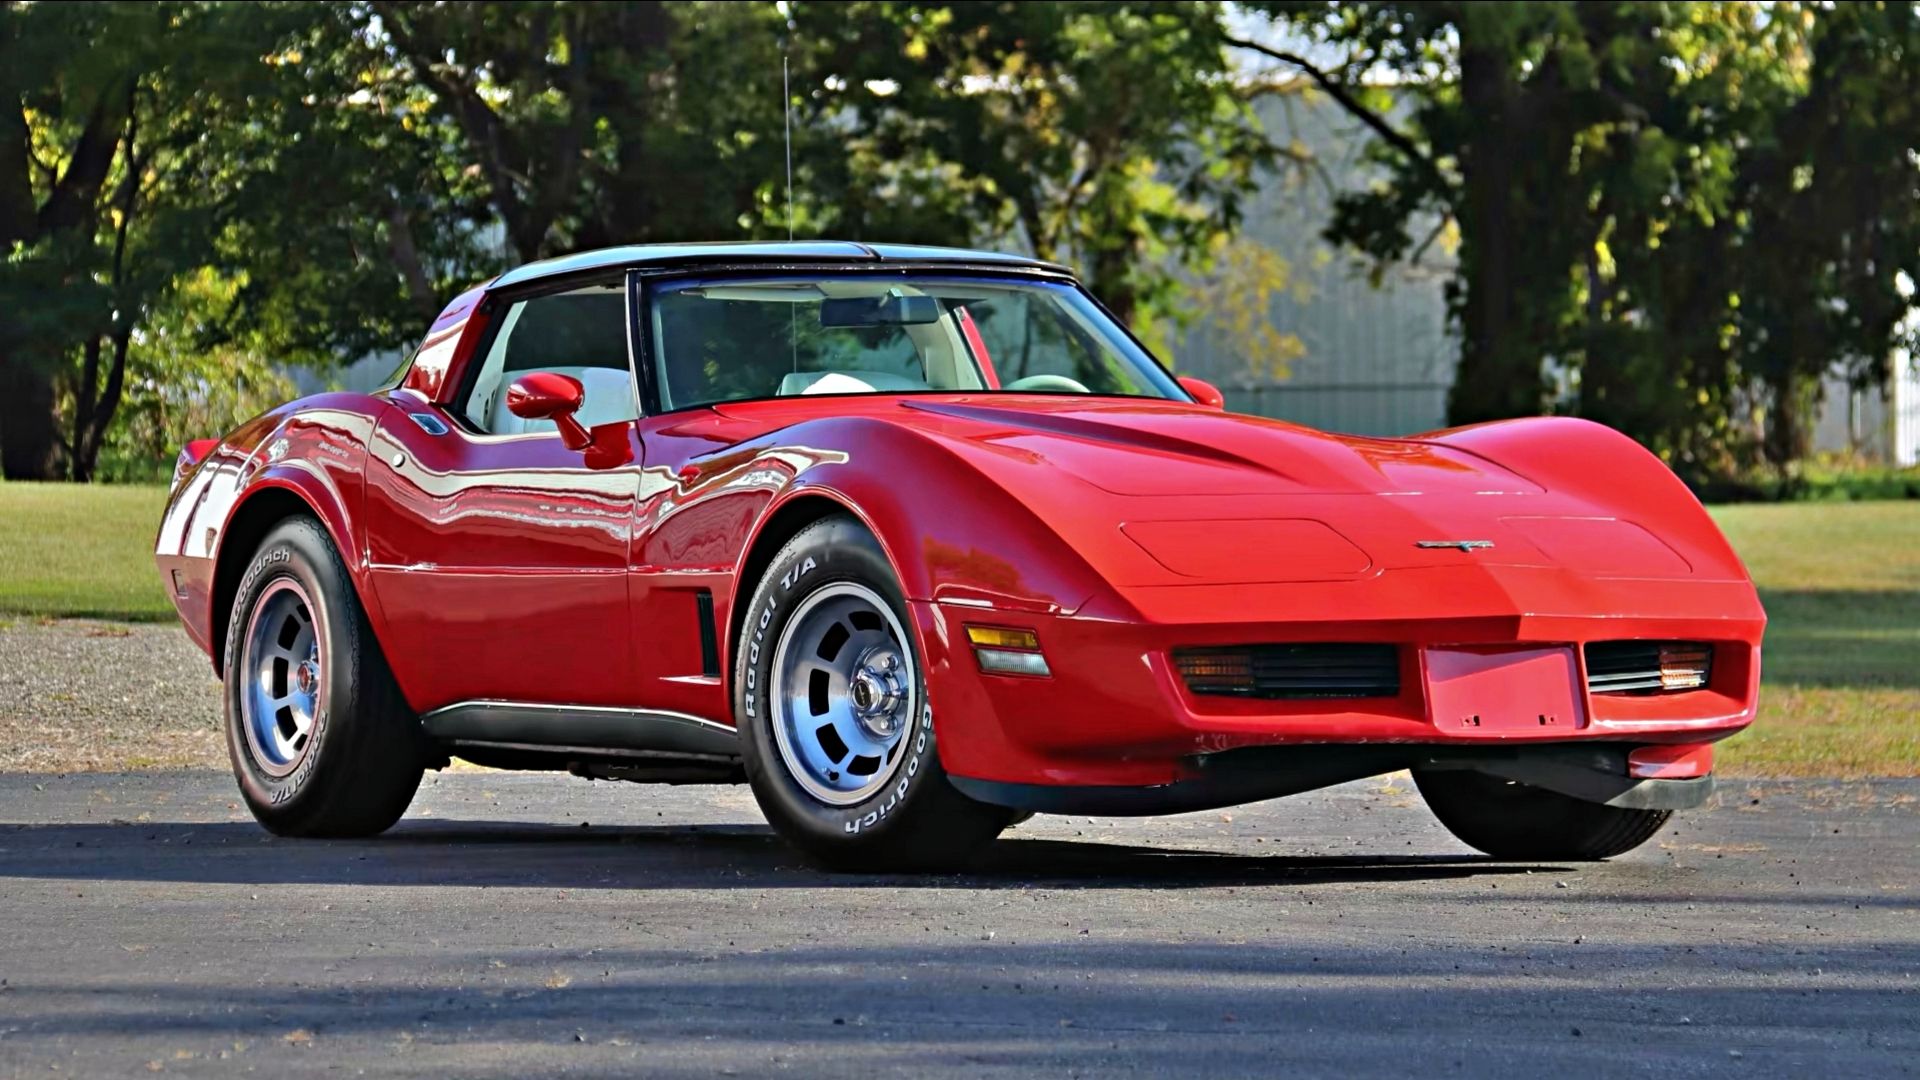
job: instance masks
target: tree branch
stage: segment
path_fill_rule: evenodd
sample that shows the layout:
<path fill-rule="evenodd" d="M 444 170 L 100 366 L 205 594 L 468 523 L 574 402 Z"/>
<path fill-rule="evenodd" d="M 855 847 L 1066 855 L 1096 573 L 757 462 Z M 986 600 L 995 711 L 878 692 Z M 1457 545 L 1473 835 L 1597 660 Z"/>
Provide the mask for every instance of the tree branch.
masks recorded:
<path fill-rule="evenodd" d="M 388 243 L 390 252 L 405 284 L 410 302 L 416 312 L 430 322 L 437 315 L 438 309 L 435 293 L 415 243 L 410 218 L 396 195 L 388 203 Z"/>
<path fill-rule="evenodd" d="M 0 135 L 0 247 L 28 238 L 33 231 L 36 212 L 30 168 L 37 163 L 31 152 L 29 127 L 17 96 L 10 93 L 0 101 Z"/>
<path fill-rule="evenodd" d="M 1444 175 L 1432 158 L 1408 136 L 1396 128 L 1385 118 L 1362 103 L 1341 81 L 1298 54 L 1274 48 L 1259 42 L 1230 36 L 1222 36 L 1226 45 L 1251 51 L 1294 66 L 1306 74 L 1323 91 L 1351 115 L 1360 121 L 1410 162 L 1428 181 L 1442 201 L 1452 207 L 1458 194 L 1455 185 Z"/>
<path fill-rule="evenodd" d="M 125 372 L 135 316 L 124 288 L 126 276 L 126 255 L 131 224 L 135 212 L 144 165 L 138 151 L 138 83 L 129 89 L 124 140 L 124 176 L 115 196 L 121 216 L 116 224 L 110 281 L 114 311 L 111 333 L 113 348 L 105 388 L 97 393 L 94 383 L 98 367 L 100 345 L 98 337 L 90 338 L 83 392 L 84 407 L 76 410 L 74 480 L 92 480 L 106 431 L 116 414 L 123 393 Z"/>
<path fill-rule="evenodd" d="M 117 152 L 119 119 L 108 104 L 119 96 L 116 88 L 101 93 L 76 143 L 67 169 L 60 177 L 38 215 L 39 234 L 43 235 L 82 226 L 94 217 L 96 200 Z"/>
<path fill-rule="evenodd" d="M 538 259 L 549 221 L 536 221 L 534 211 L 521 196 L 508 163 L 507 134 L 502 120 L 469 80 L 450 77 L 439 69 L 437 56 L 412 34 L 401 11 L 388 2 L 373 4 L 390 38 L 423 83 L 447 104 L 472 147 L 491 190 L 491 198 L 506 227 L 508 237 L 522 260 Z"/>

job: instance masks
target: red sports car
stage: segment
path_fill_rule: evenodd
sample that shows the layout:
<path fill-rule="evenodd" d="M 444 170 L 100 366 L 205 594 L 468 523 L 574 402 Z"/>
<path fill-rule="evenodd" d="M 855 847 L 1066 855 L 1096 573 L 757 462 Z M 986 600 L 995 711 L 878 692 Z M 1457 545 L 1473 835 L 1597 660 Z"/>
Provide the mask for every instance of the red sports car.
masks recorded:
<path fill-rule="evenodd" d="M 246 803 L 269 830 L 300 836 L 372 835 L 402 815 L 425 770 L 459 757 L 482 765 L 654 783 L 748 783 L 777 831 L 824 863 L 854 867 L 951 866 L 1030 812 L 1146 814 L 1217 808 L 1409 768 L 1437 817 L 1467 844 L 1504 859 L 1598 859 L 1630 850 L 1709 791 L 1713 744 L 1753 719 L 1764 615 L 1746 571 L 1698 502 L 1655 457 L 1614 431 L 1573 419 L 1522 419 L 1398 439 L 1342 437 L 1225 411 L 1214 387 L 1171 375 L 1060 266 L 971 250 L 820 242 L 630 247 L 559 258 L 514 270 L 453 301 L 386 390 L 309 396 L 183 451 L 157 544 L 158 564 L 188 630 L 225 678 L 226 739 Z"/>

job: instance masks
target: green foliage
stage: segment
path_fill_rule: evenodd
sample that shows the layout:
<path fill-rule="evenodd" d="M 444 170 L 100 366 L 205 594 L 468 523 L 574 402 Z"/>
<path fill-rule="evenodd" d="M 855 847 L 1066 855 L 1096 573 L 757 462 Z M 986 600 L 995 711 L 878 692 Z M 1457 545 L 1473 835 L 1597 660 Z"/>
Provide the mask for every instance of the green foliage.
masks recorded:
<path fill-rule="evenodd" d="M 1285 379 L 1292 362 L 1306 354 L 1305 344 L 1297 334 L 1283 330 L 1271 320 L 1275 303 L 1286 294 L 1303 301 L 1311 297 L 1311 283 L 1297 278 L 1289 261 L 1273 250 L 1245 236 L 1220 243 L 1211 261 L 1214 268 L 1187 285 L 1187 319 L 1200 323 L 1222 353 L 1239 359 L 1247 376 L 1256 379 Z M 1152 322 L 1141 328 L 1137 319 L 1134 329 L 1146 341 L 1157 346 Z"/>
<path fill-rule="evenodd" d="M 840 133 L 851 153 L 815 172 L 821 158 L 801 157 L 802 190 L 828 195 L 836 209 L 816 211 L 827 227 L 853 237 L 889 235 L 953 243 L 1009 241 L 1046 259 L 1075 263 L 1097 293 L 1123 318 L 1170 311 L 1178 304 L 1178 268 L 1205 269 L 1221 239 L 1239 222 L 1241 203 L 1276 153 L 1234 85 L 1218 39 L 1222 6 L 1208 3 L 858 3 L 790 4 L 808 87 L 800 99 L 816 131 Z"/>
<path fill-rule="evenodd" d="M 177 453 L 187 441 L 227 430 L 296 396 L 296 389 L 283 370 L 268 360 L 274 354 L 258 331 L 210 346 L 208 324 L 231 306 L 241 287 L 205 269 L 180 280 L 170 303 L 156 312 L 130 350 L 125 394 L 118 419 L 101 450 L 95 477 L 112 482 L 164 482 L 170 477 Z"/>
<path fill-rule="evenodd" d="M 1464 353 L 1449 412 L 1458 423 L 1562 408 L 1628 430 L 1693 477 L 1735 470 L 1761 450 L 1777 464 L 1806 453 L 1806 421 L 1820 374 L 1837 367 L 1864 384 L 1885 378 L 1887 357 L 1913 333 L 1900 327 L 1920 258 L 1920 12 L 1912 3 L 1513 3 L 1254 4 L 1341 62 L 1323 65 L 1273 48 L 1252 47 L 1304 71 L 1380 136 L 1372 152 L 1383 182 L 1341 197 L 1327 236 L 1379 262 L 1412 258 L 1425 243 L 1412 227 L 1421 217 L 1458 222 L 1462 243 L 1449 294 Z M 1403 111 L 1391 114 L 1368 83 L 1392 84 Z M 1749 435 L 1757 403 L 1765 435 Z"/>
<path fill-rule="evenodd" d="M 411 338 L 451 284 L 471 276 L 468 237 L 459 228 L 459 181 L 444 168 L 433 127 L 387 120 L 420 96 L 382 81 L 383 65 L 329 6 L 178 3 L 8 4 L 0 10 L 10 64 L 3 64 L 18 126 L 17 159 L 0 155 L 0 192 L 8 253 L 0 279 L 0 375 L 21 393 L 0 396 L 9 475 L 44 475 L 56 446 L 62 472 L 89 479 L 109 441 L 126 442 L 114 425 L 133 376 L 189 394 L 211 374 L 206 365 L 244 344 L 250 357 L 231 376 L 254 381 L 266 362 L 318 361 Z M 210 270 L 235 285 L 209 310 L 207 292 L 182 296 L 182 288 Z M 55 431 L 39 431 L 56 405 L 61 419 Z M 190 323 L 193 340 L 175 342 Z"/>
<path fill-rule="evenodd" d="M 1246 104 L 1263 87 L 1231 59 L 1263 52 L 1331 97 L 1372 131 L 1379 183 L 1341 196 L 1327 235 L 1379 264 L 1457 250 L 1450 297 L 1464 350 L 1451 410 L 1462 421 L 1562 408 L 1624 427 L 1694 477 L 1799 457 L 1818 373 L 1836 366 L 1864 385 L 1882 378 L 1920 267 L 1920 19 L 1913 4 L 1562 2 L 1479 4 L 852 2 L 451 4 L 406 0 L 50 4 L 0 0 L 0 446 L 8 475 L 139 473 L 181 435 L 282 392 L 271 370 L 406 346 L 447 297 L 505 264 L 611 243 L 815 235 L 1014 247 L 1076 265 L 1101 297 L 1149 338 L 1200 317 L 1258 372 L 1277 373 L 1299 346 L 1266 321 L 1274 294 L 1294 287 L 1286 260 L 1234 240 L 1248 194 L 1299 153 L 1271 143 Z M 1246 12 L 1266 12 L 1287 35 L 1245 41 Z M 1270 42 L 1303 41 L 1313 60 Z M 794 185 L 787 193 L 789 113 Z"/>
<path fill-rule="evenodd" d="M 1735 474 L 1709 479 L 1695 488 L 1703 500 L 1712 503 L 1812 501 L 1819 502 L 1868 501 L 1920 499 L 1920 467 L 1894 467 L 1837 457 L 1820 456 L 1793 463 L 1785 467 L 1759 466 Z"/>

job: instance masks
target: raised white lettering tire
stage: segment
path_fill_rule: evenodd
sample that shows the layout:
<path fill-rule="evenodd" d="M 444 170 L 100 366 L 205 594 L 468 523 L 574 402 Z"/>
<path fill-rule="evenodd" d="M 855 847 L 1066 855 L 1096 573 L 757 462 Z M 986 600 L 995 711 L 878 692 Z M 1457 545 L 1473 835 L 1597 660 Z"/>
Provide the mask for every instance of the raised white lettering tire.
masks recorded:
<path fill-rule="evenodd" d="M 273 833 L 290 836 L 333 837 L 369 836 L 385 830 L 403 814 L 422 778 L 425 756 L 417 718 L 409 711 L 378 646 L 343 563 L 324 529 L 311 518 L 295 517 L 278 524 L 261 542 L 240 581 L 229 618 L 224 654 L 226 735 L 232 766 L 245 801 L 256 819 Z"/>
<path fill-rule="evenodd" d="M 944 869 L 959 865 L 1008 826 L 1015 812 L 969 800 L 951 785 L 941 765 L 921 660 L 902 591 L 876 538 L 850 515 L 833 515 L 807 526 L 779 550 L 747 603 L 734 670 L 735 709 L 746 771 L 757 801 L 776 831 L 814 859 L 833 868 L 882 871 Z"/>

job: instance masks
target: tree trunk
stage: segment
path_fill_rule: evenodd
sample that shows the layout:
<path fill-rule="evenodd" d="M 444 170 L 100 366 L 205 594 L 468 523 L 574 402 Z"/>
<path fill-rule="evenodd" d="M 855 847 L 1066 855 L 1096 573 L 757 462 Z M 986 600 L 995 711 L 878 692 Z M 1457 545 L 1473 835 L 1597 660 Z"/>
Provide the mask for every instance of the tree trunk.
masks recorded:
<path fill-rule="evenodd" d="M 0 468 L 8 480 L 52 480 L 58 432 L 51 372 L 17 351 L 0 358 Z"/>
<path fill-rule="evenodd" d="M 418 250 L 413 234 L 411 220 L 404 207 L 396 200 L 388 204 L 388 243 L 390 252 L 407 290 L 409 300 L 416 314 L 429 324 L 438 316 L 440 305 Z"/>
<path fill-rule="evenodd" d="M 1525 133 L 1516 132 L 1515 88 L 1500 53 L 1463 39 L 1461 61 L 1463 101 L 1477 119 L 1475 134 L 1462 155 L 1461 256 L 1463 295 L 1459 306 L 1463 353 L 1449 400 L 1449 422 L 1459 424 L 1538 414 L 1546 396 L 1538 347 L 1516 316 L 1513 305 L 1518 247 L 1525 240 L 1515 219 L 1512 197 L 1518 153 L 1524 146 Z M 1462 27 L 1463 38 L 1472 27 Z"/>
<path fill-rule="evenodd" d="M 1820 396 L 1820 381 L 1798 372 L 1784 372 L 1769 378 L 1767 382 L 1768 399 L 1763 440 L 1763 451 L 1769 463 L 1777 467 L 1784 467 L 1811 454 L 1814 411 Z"/>
<path fill-rule="evenodd" d="M 1087 285 L 1120 323 L 1131 328 L 1138 306 L 1137 290 L 1130 278 L 1131 260 L 1119 251 L 1095 252 L 1089 263 Z"/>
<path fill-rule="evenodd" d="M 94 425 L 96 400 L 98 393 L 98 374 L 103 347 L 101 339 L 97 334 L 89 337 L 83 348 L 83 367 L 74 395 L 74 413 L 71 435 L 67 444 L 67 465 L 70 479 L 76 482 L 89 481 L 91 469 L 87 463 L 84 449 Z"/>

